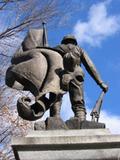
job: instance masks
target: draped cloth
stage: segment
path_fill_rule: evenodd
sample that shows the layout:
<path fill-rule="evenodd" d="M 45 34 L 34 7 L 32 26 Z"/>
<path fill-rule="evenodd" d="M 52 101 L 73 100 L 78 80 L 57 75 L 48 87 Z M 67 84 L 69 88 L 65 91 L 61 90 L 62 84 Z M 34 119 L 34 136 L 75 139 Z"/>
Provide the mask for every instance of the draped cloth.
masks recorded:
<path fill-rule="evenodd" d="M 35 97 L 35 103 L 31 105 L 28 105 L 31 101 L 29 97 L 23 97 L 19 99 L 18 98 L 17 104 L 18 112 L 21 117 L 28 120 L 35 120 L 42 117 L 44 113 L 50 106 L 54 104 L 56 100 L 58 95 L 64 94 L 64 92 L 61 88 L 60 83 L 60 76 L 59 74 L 62 69 L 63 71 L 63 60 L 62 56 L 51 48 L 47 47 L 42 47 L 36 48 L 34 47 L 38 47 L 37 43 L 32 40 L 25 38 L 25 39 L 22 44 L 22 47 L 16 52 L 12 58 L 11 62 L 11 66 L 7 69 L 6 76 L 6 84 L 10 87 L 18 90 L 19 89 L 27 91 L 30 91 Z M 53 94 L 54 95 L 54 99 L 50 99 L 46 97 L 47 93 Z M 29 37 L 31 36 L 26 35 Z"/>
<path fill-rule="evenodd" d="M 60 78 L 59 73 L 63 68 L 63 59 L 60 54 L 53 50 L 49 48 L 39 48 L 37 49 L 33 49 L 28 51 L 22 52 L 18 52 L 13 56 L 12 61 L 11 59 L 12 64 L 8 69 L 6 73 L 6 83 L 9 87 L 17 89 L 19 89 L 19 86 L 15 85 L 13 85 L 17 82 L 23 86 L 23 90 L 29 91 L 35 96 L 37 105 L 38 107 L 38 103 L 43 103 L 45 102 L 41 101 L 43 102 L 40 102 L 42 96 L 43 97 L 45 98 L 45 95 L 48 93 L 53 93 L 54 95 L 54 97 L 58 97 L 56 96 L 64 93 L 60 86 Z M 54 98 L 54 101 L 48 101 L 48 105 L 50 106 L 43 106 L 44 110 L 46 110 L 46 108 L 48 108 L 54 103 L 56 99 Z M 45 100 L 43 101 L 47 101 L 47 99 L 43 99 Z M 21 103 L 21 98 L 20 101 Z"/>

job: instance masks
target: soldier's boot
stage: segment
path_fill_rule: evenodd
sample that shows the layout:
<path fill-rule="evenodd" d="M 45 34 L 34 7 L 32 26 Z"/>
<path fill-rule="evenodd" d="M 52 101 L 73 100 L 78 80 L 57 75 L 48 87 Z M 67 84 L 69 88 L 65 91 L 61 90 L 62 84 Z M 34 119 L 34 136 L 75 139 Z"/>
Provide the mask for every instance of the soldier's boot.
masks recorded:
<path fill-rule="evenodd" d="M 73 110 L 75 117 L 76 117 L 80 119 L 80 121 L 85 121 L 86 119 L 86 111 L 84 107 L 77 106 L 74 108 L 73 106 Z"/>
<path fill-rule="evenodd" d="M 57 101 L 52 107 L 51 105 L 50 112 L 50 117 L 53 117 L 60 118 L 60 117 L 61 103 L 62 103 L 60 99 L 59 101 Z"/>

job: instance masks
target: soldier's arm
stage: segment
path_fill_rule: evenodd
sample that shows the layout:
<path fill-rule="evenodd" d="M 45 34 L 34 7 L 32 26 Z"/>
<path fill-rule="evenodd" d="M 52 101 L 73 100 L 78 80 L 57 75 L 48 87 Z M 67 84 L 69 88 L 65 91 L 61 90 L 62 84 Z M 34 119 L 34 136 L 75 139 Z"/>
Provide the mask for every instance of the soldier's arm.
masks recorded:
<path fill-rule="evenodd" d="M 81 49 L 82 54 L 81 55 L 81 60 L 87 71 L 96 82 L 105 92 L 108 90 L 108 86 L 104 83 L 100 76 L 100 75 L 97 70 L 95 66 L 90 58 L 87 54 L 88 53 L 86 53 L 82 50 Z"/>

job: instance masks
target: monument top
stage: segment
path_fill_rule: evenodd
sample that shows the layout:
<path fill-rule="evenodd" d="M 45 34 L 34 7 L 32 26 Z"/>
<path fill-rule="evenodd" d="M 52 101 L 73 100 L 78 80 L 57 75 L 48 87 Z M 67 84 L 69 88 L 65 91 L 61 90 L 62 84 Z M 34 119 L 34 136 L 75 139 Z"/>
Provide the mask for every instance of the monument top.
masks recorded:
<path fill-rule="evenodd" d="M 78 119 L 81 122 L 86 121 L 86 109 L 85 105 L 83 88 L 84 78 L 84 73 L 82 69 L 81 64 L 83 64 L 88 72 L 95 81 L 100 87 L 103 90 L 91 114 L 93 122 L 94 121 L 99 119 L 100 109 L 104 95 L 108 91 L 108 86 L 104 83 L 99 74 L 95 66 L 90 58 L 86 53 L 78 44 L 76 38 L 72 35 L 68 35 L 63 38 L 60 45 L 53 48 L 48 47 L 45 25 L 43 25 L 43 29 L 36 30 L 34 29 L 30 30 L 22 43 L 20 48 L 13 56 L 11 61 L 11 65 L 8 69 L 6 73 L 6 83 L 9 87 L 26 91 L 30 91 L 35 97 L 35 102 L 31 106 L 31 99 L 28 97 L 22 97 L 18 99 L 17 103 L 17 107 L 19 115 L 24 119 L 32 121 L 41 118 L 48 109 L 50 109 L 50 117 L 52 117 L 60 119 L 60 112 L 62 100 L 63 95 L 67 92 L 69 92 L 72 109 L 74 113 L 74 117 Z M 49 92 L 49 97 L 47 96 Z"/>

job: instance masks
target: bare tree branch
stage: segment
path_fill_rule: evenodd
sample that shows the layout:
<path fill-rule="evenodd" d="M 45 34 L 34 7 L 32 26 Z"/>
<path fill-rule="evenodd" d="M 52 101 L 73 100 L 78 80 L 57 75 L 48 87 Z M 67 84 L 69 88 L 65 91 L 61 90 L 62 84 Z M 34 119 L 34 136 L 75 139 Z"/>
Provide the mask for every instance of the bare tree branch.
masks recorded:
<path fill-rule="evenodd" d="M 15 3 L 17 1 L 24 1 L 22 0 L 1 0 L 0 3 L 0 11 L 2 11 L 5 7 L 11 3 Z"/>
<path fill-rule="evenodd" d="M 0 24 L 4 23 L 3 27 L 0 31 L 0 85 L 0 115 L 1 121 L 0 119 L 1 124 L 0 137 L 0 142 L 4 145 L 2 152 L 0 150 L 0 156 L 4 159 L 8 159 L 8 157 L 12 157 L 13 155 L 11 152 L 10 144 L 11 136 L 14 135 L 25 135 L 27 132 L 28 128 L 31 128 L 32 124 L 28 122 L 21 119 L 16 112 L 16 104 L 15 100 L 19 96 L 23 95 L 23 92 L 14 91 L 9 89 L 8 88 L 4 83 L 4 79 L 5 73 L 7 67 L 10 62 L 10 58 L 11 56 L 15 51 L 17 47 L 20 42 L 21 35 L 25 35 L 26 31 L 30 28 L 39 28 L 41 25 L 43 21 L 50 22 L 53 20 L 57 20 L 58 22 L 58 18 L 63 16 L 64 14 L 68 13 L 69 16 L 68 10 L 69 11 L 70 11 L 69 6 L 70 1 L 68 0 L 64 1 L 64 0 L 57 1 L 59 0 L 4 0 L 0 0 L 0 13 L 5 13 L 3 17 L 0 19 L 2 23 Z M 64 9 L 62 8 L 63 6 L 61 5 L 65 5 Z M 7 12 L 7 19 L 5 16 Z M 18 36 L 19 37 L 18 42 L 17 41 Z M 30 92 L 26 93 L 24 94 L 30 94 L 28 93 Z M 6 151 L 5 154 L 3 151 Z"/>
<path fill-rule="evenodd" d="M 0 33 L 0 39 L 7 38 L 12 36 L 28 27 L 36 24 L 38 26 L 40 26 L 43 20 L 44 21 L 48 21 L 48 20 L 53 18 L 57 14 L 57 10 L 55 4 L 56 6 L 56 0 L 50 0 L 47 2 L 46 0 L 45 3 L 41 3 L 45 5 L 41 6 L 38 6 L 41 8 L 39 9 L 35 6 L 37 6 L 37 1 L 35 5 L 33 2 L 34 1 L 30 1 L 29 7 L 25 8 L 25 7 L 25 5 L 21 6 L 20 7 L 24 8 L 24 12 L 23 10 L 22 13 L 20 9 L 20 16 L 21 18 L 23 14 L 25 14 L 24 18 L 22 18 L 21 22 L 20 22 L 14 26 L 9 27 L 4 31 Z M 3 4 L 5 5 L 7 3 L 11 2 L 11 1 L 7 1 Z M 43 1 L 39 0 L 41 1 L 39 3 Z M 13 2 L 14 2 L 16 1 L 12 1 Z M 26 4 L 28 4 L 27 2 Z M 37 21 L 37 24 L 36 23 Z"/>
<path fill-rule="evenodd" d="M 13 56 L 6 55 L 2 53 L 0 53 L 0 56 L 10 57 L 9 58 Z"/>

